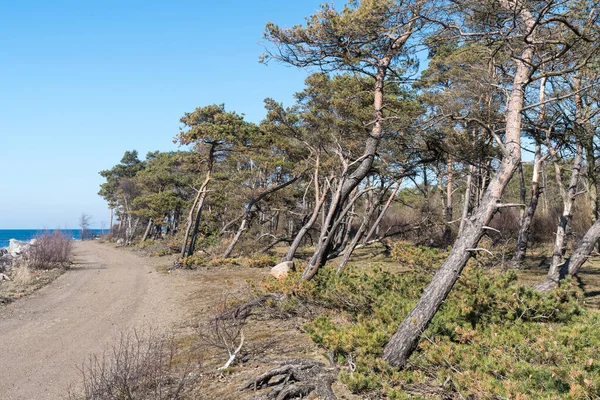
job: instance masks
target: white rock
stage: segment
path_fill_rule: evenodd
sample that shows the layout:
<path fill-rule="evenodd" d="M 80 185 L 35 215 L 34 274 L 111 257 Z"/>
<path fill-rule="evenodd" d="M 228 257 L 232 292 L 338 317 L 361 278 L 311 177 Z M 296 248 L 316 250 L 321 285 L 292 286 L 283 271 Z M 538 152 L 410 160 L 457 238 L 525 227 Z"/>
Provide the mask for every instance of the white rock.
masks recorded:
<path fill-rule="evenodd" d="M 9 241 L 9 245 L 7 249 L 10 254 L 15 257 L 19 255 L 26 250 L 26 249 L 29 245 L 29 243 L 27 242 L 21 241 L 14 239 L 10 239 Z"/>
<path fill-rule="evenodd" d="M 295 269 L 295 266 L 293 261 L 285 261 L 273 267 L 270 272 L 270 275 L 274 276 L 275 278 L 280 279 L 286 277 L 289 272 L 290 271 Z"/>

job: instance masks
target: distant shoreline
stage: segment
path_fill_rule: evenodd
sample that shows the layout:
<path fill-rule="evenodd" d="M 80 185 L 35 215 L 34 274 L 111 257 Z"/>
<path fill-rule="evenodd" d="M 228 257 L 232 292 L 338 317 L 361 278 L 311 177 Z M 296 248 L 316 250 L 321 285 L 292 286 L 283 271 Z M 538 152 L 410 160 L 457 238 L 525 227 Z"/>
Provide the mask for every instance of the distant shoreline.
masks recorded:
<path fill-rule="evenodd" d="M 74 240 L 80 240 L 80 229 L 46 229 L 43 228 L 39 229 L 0 229 L 0 248 L 4 248 L 8 246 L 10 238 L 22 241 L 29 241 L 45 231 L 53 231 L 58 230 L 65 233 Z M 108 229 L 87 229 L 95 235 L 100 235 L 108 233 Z"/>

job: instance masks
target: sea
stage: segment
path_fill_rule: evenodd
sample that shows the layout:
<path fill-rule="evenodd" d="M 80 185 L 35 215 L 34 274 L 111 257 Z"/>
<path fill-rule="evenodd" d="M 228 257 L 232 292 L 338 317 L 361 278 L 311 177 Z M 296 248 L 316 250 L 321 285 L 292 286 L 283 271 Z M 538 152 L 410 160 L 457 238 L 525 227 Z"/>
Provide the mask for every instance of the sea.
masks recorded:
<path fill-rule="evenodd" d="M 5 230 L 0 229 L 0 248 L 8 247 L 10 239 L 16 239 L 22 241 L 28 241 L 38 236 L 46 231 L 53 231 L 55 230 L 35 229 L 27 229 Z M 80 229 L 60 229 L 60 231 L 64 233 L 68 236 L 74 240 L 80 240 Z M 107 233 L 107 230 L 95 229 L 88 229 L 94 235 L 101 235 Z"/>

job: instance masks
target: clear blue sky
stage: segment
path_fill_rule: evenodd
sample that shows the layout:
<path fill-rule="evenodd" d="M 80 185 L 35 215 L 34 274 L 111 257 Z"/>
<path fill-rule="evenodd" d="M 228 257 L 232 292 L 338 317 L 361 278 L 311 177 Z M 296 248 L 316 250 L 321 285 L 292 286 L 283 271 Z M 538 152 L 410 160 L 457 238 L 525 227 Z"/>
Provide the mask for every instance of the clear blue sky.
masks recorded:
<path fill-rule="evenodd" d="M 148 151 L 177 149 L 171 140 L 178 131 L 180 116 L 196 107 L 214 103 L 225 103 L 227 109 L 246 114 L 248 120 L 257 122 L 264 117 L 263 98 L 268 97 L 290 104 L 294 92 L 301 90 L 307 72 L 275 63 L 264 66 L 257 61 L 264 49 L 261 40 L 265 24 L 270 20 L 285 27 L 303 22 L 323 1 L 239 0 L 205 1 L 104 0 L 100 1 L 20 0 L 0 3 L 0 229 L 77 227 L 77 217 L 83 212 L 92 215 L 94 227 L 108 221 L 108 209 L 97 193 L 102 180 L 97 171 L 109 168 L 118 162 L 125 150 L 137 149 L 144 156 Z"/>

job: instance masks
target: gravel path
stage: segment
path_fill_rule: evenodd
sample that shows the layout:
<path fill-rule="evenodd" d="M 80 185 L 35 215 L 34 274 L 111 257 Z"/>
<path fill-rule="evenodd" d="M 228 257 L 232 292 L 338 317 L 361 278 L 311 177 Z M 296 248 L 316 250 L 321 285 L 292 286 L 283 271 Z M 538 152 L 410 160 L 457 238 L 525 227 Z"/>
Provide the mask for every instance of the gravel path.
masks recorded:
<path fill-rule="evenodd" d="M 106 346 L 114 342 L 120 332 L 135 328 L 153 327 L 167 329 L 181 321 L 183 314 L 181 307 L 189 285 L 184 277 L 175 274 L 166 276 L 155 271 L 155 267 L 169 261 L 141 257 L 131 252 L 91 241 L 75 243 L 76 267 L 32 295 L 5 306 L 0 306 L 0 399 L 7 400 L 65 399 L 69 385 L 80 383 L 79 367 L 91 353 L 101 353 Z"/>

